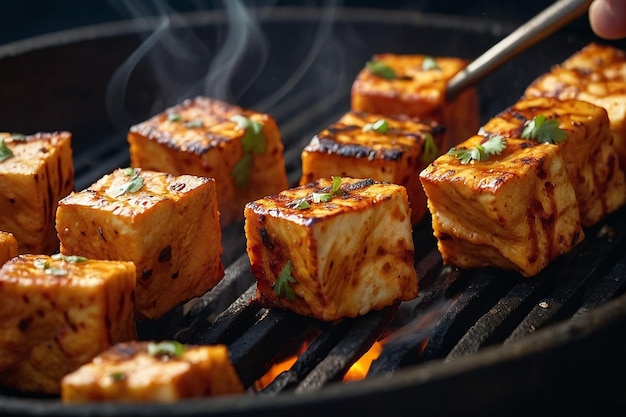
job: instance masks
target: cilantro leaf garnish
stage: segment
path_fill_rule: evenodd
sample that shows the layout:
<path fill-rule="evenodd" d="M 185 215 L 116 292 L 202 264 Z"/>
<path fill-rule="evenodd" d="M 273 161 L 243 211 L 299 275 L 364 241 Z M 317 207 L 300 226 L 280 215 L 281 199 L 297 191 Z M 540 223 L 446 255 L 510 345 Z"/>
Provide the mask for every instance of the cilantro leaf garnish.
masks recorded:
<path fill-rule="evenodd" d="M 430 133 L 426 132 L 425 134 L 424 147 L 422 153 L 420 157 L 420 161 L 425 164 L 428 164 L 435 160 L 438 155 L 438 148 L 435 142 L 433 137 Z"/>
<path fill-rule="evenodd" d="M 292 275 L 292 265 L 291 260 L 288 260 L 286 264 L 279 274 L 274 285 L 273 289 L 277 296 L 280 297 L 287 298 L 290 302 L 295 298 L 295 294 L 293 290 L 290 285 L 291 283 L 295 283 L 297 282 Z"/>
<path fill-rule="evenodd" d="M 312 198 L 312 202 L 314 203 L 327 202 L 331 200 L 332 198 L 332 194 L 328 193 L 317 193 L 313 192 L 311 196 Z"/>
<path fill-rule="evenodd" d="M 126 182 L 114 188 L 109 190 L 109 195 L 113 197 L 118 197 L 126 193 L 134 193 L 138 191 L 142 188 L 144 182 L 143 178 L 139 175 L 139 171 L 132 168 L 125 168 L 123 171 L 124 175 L 130 177 L 129 181 Z"/>
<path fill-rule="evenodd" d="M 13 156 L 13 152 L 8 147 L 6 144 L 4 139 L 0 139 L 0 162 L 2 162 L 12 157 Z"/>
<path fill-rule="evenodd" d="M 387 120 L 383 118 L 371 123 L 367 123 L 369 124 L 364 125 L 362 129 L 364 132 L 375 131 L 379 133 L 387 133 L 389 129 L 389 124 Z"/>
<path fill-rule="evenodd" d="M 265 152 L 267 145 L 267 140 L 263 132 L 264 124 L 252 120 L 242 115 L 234 115 L 230 120 L 236 122 L 238 127 L 245 131 L 244 135 L 241 140 L 243 154 L 241 158 L 237 163 L 231 172 L 231 176 L 234 177 L 236 185 L 240 188 L 245 189 L 248 187 L 252 166 L 252 155 Z"/>
<path fill-rule="evenodd" d="M 153 342 L 149 342 L 147 346 L 148 350 L 148 354 L 152 356 L 159 356 L 180 357 L 184 353 L 186 349 L 184 345 L 177 341 L 163 341 L 157 343 Z"/>
<path fill-rule="evenodd" d="M 63 276 L 68 275 L 68 271 L 62 268 L 47 268 L 43 271 L 48 275 L 59 276 Z"/>
<path fill-rule="evenodd" d="M 191 129 L 194 128 L 199 128 L 203 127 L 204 124 L 202 120 L 200 119 L 195 119 L 185 123 L 185 125 L 186 127 Z"/>
<path fill-rule="evenodd" d="M 169 113 L 168 116 L 168 121 L 173 122 L 182 122 L 183 120 L 182 116 L 178 113 Z"/>
<path fill-rule="evenodd" d="M 115 382 L 120 382 L 125 380 L 126 378 L 126 373 L 121 371 L 117 371 L 110 374 L 110 378 Z"/>
<path fill-rule="evenodd" d="M 13 141 L 20 142 L 25 142 L 26 140 L 26 135 L 25 135 L 22 133 L 17 132 L 13 132 L 12 134 L 11 132 L 11 136 L 13 140 Z"/>
<path fill-rule="evenodd" d="M 366 61 L 366 68 L 373 74 L 388 80 L 392 79 L 397 77 L 395 70 L 383 62 L 381 61 Z"/>
<path fill-rule="evenodd" d="M 453 148 L 448 151 L 448 154 L 454 156 L 459 159 L 462 164 L 474 163 L 474 161 L 484 161 L 488 160 L 490 155 L 500 154 L 507 146 L 506 141 L 502 135 L 494 135 L 482 144 L 478 144 L 468 149 L 459 149 Z"/>
<path fill-rule="evenodd" d="M 73 263 L 86 262 L 87 258 L 82 256 L 74 255 L 65 255 L 59 253 L 51 255 L 51 258 L 57 260 L 62 260 L 66 262 Z"/>
<path fill-rule="evenodd" d="M 309 195 L 299 199 L 294 200 L 287 204 L 288 207 L 300 210 L 307 209 L 311 207 L 311 203 L 323 203 L 331 201 L 333 196 L 338 195 L 342 193 L 341 186 L 341 177 L 337 176 L 332 176 L 332 184 L 330 192 L 314 192 Z"/>
<path fill-rule="evenodd" d="M 50 268 L 50 264 L 48 260 L 43 258 L 36 258 L 34 261 L 34 266 L 39 269 L 48 269 Z"/>
<path fill-rule="evenodd" d="M 441 69 L 438 65 L 435 58 L 432 56 L 425 56 L 422 65 L 422 70 L 439 70 Z"/>
<path fill-rule="evenodd" d="M 307 198 L 302 198 L 304 199 L 300 199 L 293 202 L 293 208 L 298 209 L 307 209 L 311 207 L 310 203 L 305 199 Z"/>
<path fill-rule="evenodd" d="M 563 130 L 559 128 L 559 122 L 555 119 L 548 119 L 543 115 L 537 115 L 531 120 L 525 122 L 521 137 L 525 139 L 533 139 L 540 143 L 546 143 L 555 144 L 567 140 L 567 133 Z"/>

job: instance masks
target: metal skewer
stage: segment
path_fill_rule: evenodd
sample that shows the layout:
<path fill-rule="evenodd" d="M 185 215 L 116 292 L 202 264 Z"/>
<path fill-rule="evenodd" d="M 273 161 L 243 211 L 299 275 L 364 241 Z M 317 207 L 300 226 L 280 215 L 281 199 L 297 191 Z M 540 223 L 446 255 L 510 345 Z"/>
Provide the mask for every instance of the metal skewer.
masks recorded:
<path fill-rule="evenodd" d="M 558 0 L 527 22 L 518 28 L 470 63 L 465 69 L 457 74 L 449 81 L 447 89 L 447 99 L 451 100 L 464 90 L 484 77 L 512 58 L 550 35 L 587 11 L 593 0 Z"/>

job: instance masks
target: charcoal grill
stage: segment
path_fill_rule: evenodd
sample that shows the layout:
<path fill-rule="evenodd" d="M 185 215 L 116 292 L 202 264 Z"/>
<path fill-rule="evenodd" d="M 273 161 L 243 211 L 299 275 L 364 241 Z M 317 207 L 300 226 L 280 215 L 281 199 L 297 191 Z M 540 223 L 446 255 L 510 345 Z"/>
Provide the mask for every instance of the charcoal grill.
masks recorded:
<path fill-rule="evenodd" d="M 251 386 L 272 364 L 312 335 L 316 336 L 291 370 L 280 375 L 264 390 L 234 397 L 194 399 L 172 404 L 91 404 L 66 407 L 55 398 L 26 395 L 5 389 L 0 391 L 0 414 L 37 416 L 130 415 L 228 416 L 356 415 L 519 415 L 532 412 L 583 416 L 615 411 L 626 398 L 626 294 L 626 211 L 622 209 L 587 231 L 585 242 L 532 279 L 493 269 L 464 271 L 442 266 L 428 218 L 414 229 L 415 265 L 421 280 L 419 299 L 335 324 L 322 323 L 281 310 L 263 308 L 251 300 L 255 289 L 245 250 L 242 223 L 224 230 L 225 279 L 206 295 L 176 308 L 156 322 L 138 323 L 142 339 L 175 339 L 189 343 L 226 343 L 244 385 Z M 0 47 L 1 119 L 2 130 L 27 133 L 68 129 L 74 133 L 76 188 L 82 189 L 107 172 L 130 163 L 125 135 L 128 127 L 191 95 L 206 94 L 274 115 L 281 129 L 290 184 L 296 185 L 300 174 L 300 151 L 312 136 L 349 109 L 350 84 L 365 61 L 377 52 L 418 53 L 474 58 L 515 28 L 488 20 L 403 11 L 359 9 L 277 8 L 255 10 L 269 58 L 263 61 L 261 45 L 249 45 L 220 92 L 201 88 L 199 82 L 217 54 L 229 17 L 220 11 L 189 13 L 165 23 L 160 19 L 104 24 L 31 39 Z M 478 84 L 484 120 L 513 103 L 531 80 L 594 39 L 593 34 L 579 26 L 568 27 L 504 65 Z M 390 336 L 382 354 L 363 381 L 342 384 L 342 373 L 377 340 Z M 183 36 L 194 49 L 181 59 L 164 41 Z M 132 72 L 123 73 L 128 57 L 135 57 Z M 149 43 L 153 48 L 143 56 L 135 53 Z M 176 69 L 162 78 L 164 67 Z"/>

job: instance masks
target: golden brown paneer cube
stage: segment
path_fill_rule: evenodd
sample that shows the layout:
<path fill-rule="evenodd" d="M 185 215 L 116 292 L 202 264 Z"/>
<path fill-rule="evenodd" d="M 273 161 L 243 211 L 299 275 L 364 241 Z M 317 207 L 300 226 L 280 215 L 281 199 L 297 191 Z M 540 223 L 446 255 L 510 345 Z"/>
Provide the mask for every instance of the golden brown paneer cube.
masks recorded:
<path fill-rule="evenodd" d="M 359 178 L 371 178 L 379 181 L 393 183 L 404 186 L 407 190 L 411 211 L 411 221 L 413 226 L 422 220 L 427 210 L 426 198 L 419 180 L 419 172 L 439 154 L 444 128 L 435 122 L 425 122 L 405 116 L 385 116 L 362 112 L 350 111 L 342 116 L 337 122 L 332 124 L 312 138 L 301 154 L 302 170 L 300 185 L 304 185 L 320 178 L 335 176 Z"/>
<path fill-rule="evenodd" d="M 286 309 L 325 321 L 334 321 L 347 317 L 354 317 L 389 306 L 399 301 L 411 300 L 418 295 L 418 279 L 414 266 L 414 248 L 408 198 L 405 188 L 395 184 L 378 182 L 371 179 L 362 179 L 334 177 L 326 178 L 248 203 L 245 210 L 245 233 L 252 274 L 257 278 L 257 297 L 262 305 Z"/>
<path fill-rule="evenodd" d="M 61 253 L 68 255 L 80 255 L 90 258 L 131 261 L 135 264 L 137 273 L 136 313 L 138 318 L 157 319 L 174 307 L 204 293 L 215 286 L 223 278 L 224 270 L 221 259 L 222 249 L 215 179 L 188 175 L 175 176 L 171 174 L 134 168 L 117 169 L 101 178 L 85 190 L 72 193 L 60 201 L 57 213 L 56 225 L 61 245 Z"/>
<path fill-rule="evenodd" d="M 246 203 L 261 197 L 276 193 L 288 187 L 281 137 L 278 127 L 273 117 L 206 97 L 196 97 L 171 108 L 142 123 L 132 126 L 128 134 L 130 148 L 131 166 L 171 173 L 175 175 L 188 174 L 215 178 L 222 226 L 226 226 L 243 220 L 243 208 Z"/>
<path fill-rule="evenodd" d="M 446 130 L 441 150 L 446 150 L 476 133 L 479 127 L 478 95 L 475 87 L 469 88 L 451 100 L 447 100 L 446 93 L 448 82 L 468 65 L 469 61 L 461 58 L 453 57 L 436 57 L 420 54 L 405 54 L 382 53 L 374 56 L 359 73 L 353 83 L 351 93 L 351 104 L 352 110 L 388 115 L 402 114 L 427 120 L 433 120 L 445 126 Z"/>
<path fill-rule="evenodd" d="M 559 146 L 547 143 L 535 145 L 526 140 L 507 138 L 505 149 L 499 154 L 494 154 L 485 160 L 461 160 L 458 154 L 449 153 L 441 156 L 421 173 L 420 177 L 428 199 L 428 206 L 432 216 L 433 229 L 444 264 L 467 269 L 491 266 L 516 271 L 526 277 L 535 276 L 552 261 L 574 248 L 584 237 L 574 190 L 566 170 Z M 454 149 L 464 151 L 477 149 L 492 139 L 476 134 Z"/>
<path fill-rule="evenodd" d="M 0 266 L 12 258 L 18 255 L 18 246 L 17 242 L 15 238 L 11 233 L 7 232 L 0 231 Z"/>
<path fill-rule="evenodd" d="M 612 144 L 613 140 L 606 109 L 587 102 L 573 99 L 561 100 L 552 97 L 523 98 L 487 122 L 481 129 L 481 135 L 502 135 L 515 138 L 525 137 L 534 138 L 537 144 L 547 141 L 558 145 L 577 197 L 582 227 L 589 227 L 601 220 L 604 216 L 620 208 L 626 201 L 626 184 L 623 172 L 618 164 L 617 156 Z"/>
<path fill-rule="evenodd" d="M 587 101 L 605 108 L 608 114 L 614 139 L 614 146 L 619 159 L 619 164 L 622 170 L 626 170 L 626 52 L 608 45 L 592 43 L 575 53 L 560 65 L 556 65 L 548 72 L 535 79 L 528 87 L 523 94 L 528 97 L 556 97 L 562 99 L 577 99 Z"/>
<path fill-rule="evenodd" d="M 90 362 L 63 378 L 61 388 L 61 400 L 67 403 L 82 403 L 96 401 L 141 402 L 155 402 L 164 403 L 173 402 L 181 399 L 205 396 L 218 396 L 243 393 L 244 388 L 231 362 L 226 345 L 209 345 L 203 346 L 185 345 L 172 341 L 150 342 L 149 341 L 120 343 L 97 356 Z"/>
<path fill-rule="evenodd" d="M 59 244 L 54 226 L 55 216 L 58 200 L 68 195 L 74 188 L 74 169 L 71 144 L 72 135 L 68 132 L 55 132 L 51 133 L 39 133 L 27 136 L 16 134 L 0 133 L 0 230 L 12 233 L 17 240 L 19 253 L 40 253 L 51 254 L 58 251 Z"/>
<path fill-rule="evenodd" d="M 134 297 L 136 281 L 134 264 L 127 262 L 92 260 L 79 257 L 67 257 L 57 254 L 51 256 L 26 254 L 14 257 L 0 268 L 0 363 L 0 384 L 26 392 L 32 392 L 56 394 L 60 393 L 61 379 L 115 343 L 136 339 L 134 315 Z"/>

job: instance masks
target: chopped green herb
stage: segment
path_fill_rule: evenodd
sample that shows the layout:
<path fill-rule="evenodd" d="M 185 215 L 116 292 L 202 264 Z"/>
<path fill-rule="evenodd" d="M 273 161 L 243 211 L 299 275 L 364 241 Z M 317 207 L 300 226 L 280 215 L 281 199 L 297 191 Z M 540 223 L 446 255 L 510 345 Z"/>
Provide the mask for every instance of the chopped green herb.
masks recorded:
<path fill-rule="evenodd" d="M 341 192 L 340 188 L 342 181 L 341 177 L 337 176 L 332 176 L 332 194 L 335 195 L 339 194 Z"/>
<path fill-rule="evenodd" d="M 393 69 L 382 61 L 367 61 L 366 64 L 366 68 L 373 74 L 386 79 L 393 79 L 397 77 L 396 73 Z"/>
<path fill-rule="evenodd" d="M 311 206 L 307 200 L 305 199 L 301 199 L 296 202 L 294 202 L 294 208 L 299 209 L 307 209 L 311 207 Z"/>
<path fill-rule="evenodd" d="M 547 143 L 554 144 L 567 140 L 567 133 L 563 130 L 559 128 L 559 122 L 555 119 L 548 120 L 544 115 L 538 115 L 531 120 L 525 122 L 521 137 L 525 139 L 533 139 L 540 143 Z"/>
<path fill-rule="evenodd" d="M 263 124 L 252 120 L 242 115 L 236 115 L 231 117 L 231 121 L 235 122 L 239 128 L 245 131 L 244 135 L 241 140 L 243 155 L 233 168 L 230 175 L 233 177 L 237 186 L 242 189 L 247 189 L 251 175 L 252 163 L 252 158 L 253 154 L 257 154 L 265 152 L 267 144 L 267 140 L 263 132 Z"/>
<path fill-rule="evenodd" d="M 241 189 L 246 189 L 248 185 L 251 174 L 252 162 L 252 154 L 244 154 L 241 158 L 235 165 L 232 170 L 230 175 L 234 178 L 236 185 Z"/>
<path fill-rule="evenodd" d="M 74 255 L 64 255 L 59 253 L 51 255 L 51 258 L 57 260 L 62 260 L 71 263 L 76 263 L 83 262 L 87 261 L 87 258 L 82 256 Z"/>
<path fill-rule="evenodd" d="M 183 121 L 183 120 L 182 116 L 178 113 L 169 113 L 168 116 L 168 121 L 173 122 L 179 122 Z"/>
<path fill-rule="evenodd" d="M 62 268 L 47 268 L 43 271 L 48 275 L 59 276 L 63 276 L 68 275 L 68 271 Z"/>
<path fill-rule="evenodd" d="M 441 69 L 438 65 L 435 58 L 432 56 L 425 56 L 422 65 L 422 70 L 439 70 Z"/>
<path fill-rule="evenodd" d="M 4 140 L 3 138 L 1 141 L 0 139 L 0 162 L 2 162 L 12 157 L 13 156 L 13 152 L 9 149 Z"/>
<path fill-rule="evenodd" d="M 278 297 L 286 298 L 291 302 L 295 297 L 295 293 L 289 284 L 297 282 L 292 275 L 292 265 L 291 260 L 288 260 L 286 264 L 280 273 L 276 280 L 274 287 L 274 291 Z"/>
<path fill-rule="evenodd" d="M 425 164 L 429 164 L 435 160 L 438 155 L 438 148 L 431 134 L 429 133 L 425 133 L 424 147 L 422 153 L 420 157 L 420 161 Z"/>
<path fill-rule="evenodd" d="M 109 191 L 109 195 L 113 197 L 118 197 L 126 193 L 134 193 L 138 191 L 142 188 L 144 182 L 143 177 L 139 176 L 139 171 L 132 168 L 126 168 L 123 170 L 123 174 L 130 177 L 129 181 L 122 184 Z"/>
<path fill-rule="evenodd" d="M 11 135 L 14 141 L 19 142 L 25 142 L 26 140 L 26 135 L 22 134 L 23 133 L 13 132 L 15 133 L 11 133 Z"/>
<path fill-rule="evenodd" d="M 329 193 L 315 193 L 315 192 L 311 195 L 313 203 L 327 202 L 331 200 L 333 196 Z"/>
<path fill-rule="evenodd" d="M 202 120 L 200 119 L 196 119 L 189 121 L 186 123 L 185 124 L 186 127 L 191 129 L 194 128 L 200 128 L 204 126 L 204 124 Z"/>
<path fill-rule="evenodd" d="M 48 269 L 50 268 L 50 264 L 48 260 L 43 258 L 36 258 L 34 261 L 34 266 L 39 269 Z"/>
<path fill-rule="evenodd" d="M 163 341 L 158 343 L 153 342 L 149 342 L 147 347 L 148 349 L 148 354 L 152 356 L 159 356 L 180 357 L 185 351 L 185 346 L 179 342 L 175 341 Z"/>
<path fill-rule="evenodd" d="M 114 372 L 110 374 L 110 378 L 115 382 L 120 382 L 125 380 L 126 378 L 126 373 L 121 371 L 117 371 L 119 372 Z"/>
<path fill-rule="evenodd" d="M 387 133 L 389 129 L 389 124 L 387 120 L 383 118 L 381 119 L 380 119 L 375 122 L 364 125 L 362 130 L 366 132 L 371 131 L 375 131 L 379 133 Z"/>
<path fill-rule="evenodd" d="M 261 153 L 265 151 L 266 147 L 266 139 L 262 131 L 264 127 L 262 123 L 254 121 L 242 115 L 236 115 L 231 118 L 232 121 L 236 122 L 240 129 L 245 130 L 245 134 L 241 141 L 244 153 Z"/>
<path fill-rule="evenodd" d="M 468 149 L 459 149 L 453 148 L 448 151 L 448 154 L 452 155 L 458 158 L 462 164 L 474 163 L 474 161 L 484 161 L 488 160 L 490 155 L 500 154 L 507 146 L 506 141 L 502 135 L 494 135 L 482 144 L 479 144 Z"/>

